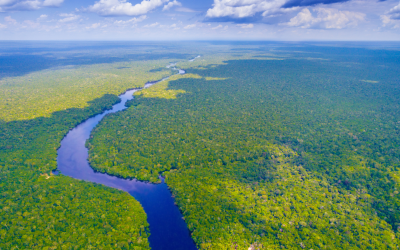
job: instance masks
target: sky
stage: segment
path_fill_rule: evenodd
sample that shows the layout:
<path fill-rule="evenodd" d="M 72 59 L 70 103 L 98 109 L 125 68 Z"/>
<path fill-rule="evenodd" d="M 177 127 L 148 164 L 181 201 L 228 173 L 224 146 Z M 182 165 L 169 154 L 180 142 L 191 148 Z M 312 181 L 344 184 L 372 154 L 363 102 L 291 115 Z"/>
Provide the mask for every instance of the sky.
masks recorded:
<path fill-rule="evenodd" d="M 0 0 L 0 40 L 241 40 L 328 41 L 400 41 L 400 0 Z"/>

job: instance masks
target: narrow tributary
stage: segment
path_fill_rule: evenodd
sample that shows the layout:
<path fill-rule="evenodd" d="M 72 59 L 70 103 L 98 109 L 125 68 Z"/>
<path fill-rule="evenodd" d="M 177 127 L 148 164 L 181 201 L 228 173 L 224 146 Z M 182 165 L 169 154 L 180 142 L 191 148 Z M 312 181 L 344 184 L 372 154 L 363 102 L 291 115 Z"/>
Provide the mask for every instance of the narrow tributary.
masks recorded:
<path fill-rule="evenodd" d="M 109 110 L 90 118 L 69 131 L 69 132 L 61 142 L 61 146 L 58 150 L 58 170 L 64 175 L 83 180 L 101 184 L 126 191 L 141 203 L 147 215 L 147 220 L 150 225 L 150 235 L 149 239 L 150 245 L 153 250 L 191 250 L 197 249 L 191 237 L 186 224 L 177 206 L 174 205 L 174 201 L 169 190 L 163 179 L 161 184 L 153 184 L 129 179 L 125 179 L 94 171 L 90 166 L 88 160 L 88 150 L 85 146 L 85 142 L 90 136 L 92 129 L 102 120 L 105 115 L 126 109 L 125 103 L 129 100 L 133 99 L 133 93 L 141 89 L 134 89 L 126 92 L 120 95 L 121 102 L 115 105 Z M 152 82 L 145 85 L 146 88 L 158 82 Z M 184 74 L 185 70 L 179 70 L 179 74 Z"/>

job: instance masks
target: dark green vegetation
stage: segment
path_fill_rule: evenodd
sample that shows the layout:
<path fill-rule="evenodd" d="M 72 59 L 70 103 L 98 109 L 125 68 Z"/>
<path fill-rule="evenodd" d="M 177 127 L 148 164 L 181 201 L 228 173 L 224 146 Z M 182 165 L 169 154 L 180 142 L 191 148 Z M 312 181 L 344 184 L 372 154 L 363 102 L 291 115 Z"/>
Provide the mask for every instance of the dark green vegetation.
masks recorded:
<path fill-rule="evenodd" d="M 0 227 L 0 249 L 80 249 L 84 248 L 107 249 L 148 249 L 148 225 L 145 214 L 140 204 L 129 195 L 123 192 L 102 186 L 79 181 L 63 176 L 52 176 L 50 171 L 56 168 L 56 151 L 64 135 L 71 129 L 89 117 L 99 113 L 118 101 L 117 95 L 129 88 L 140 87 L 147 81 L 157 80 L 176 72 L 167 69 L 157 70 L 180 58 L 194 58 L 181 50 L 181 46 L 171 45 L 162 46 L 145 44 L 136 46 L 134 43 L 97 45 L 92 43 L 81 46 L 77 43 L 12 43 L 2 42 L 0 48 Z M 179 51 L 178 55 L 170 51 Z"/>
<path fill-rule="evenodd" d="M 55 176 L 47 174 L 57 167 L 56 162 L 56 150 L 61 140 L 68 130 L 87 118 L 102 111 L 118 101 L 118 97 L 106 94 L 103 98 L 92 101 L 89 107 L 82 109 L 70 109 L 54 113 L 51 117 L 5 123 L 0 123 L 0 249 L 78 249 L 84 246 L 88 248 L 103 249 L 121 248 L 130 249 L 149 249 L 146 216 L 140 204 L 127 193 L 99 185 L 76 180 L 63 176 Z"/>
<path fill-rule="evenodd" d="M 27 173 L 25 169 L 18 169 L 26 175 L 17 175 L 11 171 L 1 175 L 2 181 L 7 180 L 7 185 L 1 184 L 1 195 L 2 209 L 0 213 L 1 225 L 0 235 L 1 239 L 0 249 L 79 249 L 83 246 L 95 249 L 150 249 L 147 239 L 148 235 L 148 225 L 146 221 L 146 216 L 140 204 L 127 193 L 102 186 L 75 180 L 65 177 L 52 177 L 48 178 L 44 176 L 39 178 L 35 174 Z M 2 173 L 7 171 L 3 168 Z"/>
<path fill-rule="evenodd" d="M 184 57 L 183 52 L 169 60 L 170 54 L 153 52 L 136 54 L 131 45 L 123 47 L 123 51 L 109 45 L 93 51 L 94 45 L 87 47 L 69 47 L 64 44 L 45 44 L 42 48 L 32 49 L 29 43 L 14 44 L 15 50 L 3 42 L 0 51 L 0 135 L 0 249 L 129 249 L 149 249 L 147 217 L 139 203 L 127 193 L 100 185 L 75 180 L 61 175 L 57 176 L 51 175 L 51 171 L 57 168 L 56 155 L 60 142 L 68 131 L 86 119 L 110 107 L 119 100 L 116 95 L 130 88 L 143 86 L 145 82 L 158 79 L 176 72 L 164 71 L 149 73 L 151 69 L 162 67 L 178 57 Z M 152 60 L 158 58 L 164 60 Z"/>
<path fill-rule="evenodd" d="M 399 198 L 400 178 L 399 165 L 400 153 L 399 128 L 400 124 L 399 103 L 400 93 L 398 76 L 399 66 L 397 52 L 359 50 L 345 49 L 326 55 L 323 48 L 317 48 L 318 55 L 306 53 L 299 56 L 312 56 L 329 60 L 293 58 L 280 61 L 248 60 L 230 61 L 226 64 L 201 70 L 187 70 L 203 79 L 181 79 L 170 82 L 169 89 L 185 91 L 175 99 L 147 98 L 140 96 L 131 102 L 131 106 L 127 111 L 108 116 L 100 124 L 89 143 L 91 164 L 114 174 L 155 181 L 159 173 L 163 172 L 199 248 L 206 249 L 247 249 L 251 244 L 269 249 L 396 249 L 399 243 L 400 209 Z"/>

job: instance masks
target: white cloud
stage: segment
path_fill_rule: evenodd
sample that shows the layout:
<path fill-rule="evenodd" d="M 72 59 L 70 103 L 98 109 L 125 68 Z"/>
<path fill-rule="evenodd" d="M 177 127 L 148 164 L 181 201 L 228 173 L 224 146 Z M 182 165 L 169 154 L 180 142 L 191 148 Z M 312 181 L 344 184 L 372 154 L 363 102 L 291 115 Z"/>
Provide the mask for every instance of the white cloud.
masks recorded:
<path fill-rule="evenodd" d="M 192 25 L 188 25 L 183 28 L 185 29 L 191 29 L 196 27 L 196 24 L 190 24 Z"/>
<path fill-rule="evenodd" d="M 178 30 L 181 28 L 177 26 L 178 25 L 174 23 L 174 24 L 171 25 L 167 28 L 170 28 L 174 30 Z"/>
<path fill-rule="evenodd" d="M 388 26 L 393 26 L 393 28 L 399 28 L 400 22 L 400 2 L 398 5 L 392 8 L 383 15 L 380 16 L 382 23 L 382 25 L 383 27 Z"/>
<path fill-rule="evenodd" d="M 314 20 L 314 18 L 309 10 L 310 9 L 305 8 L 294 17 L 290 19 L 290 20 L 287 24 L 287 25 L 292 26 L 302 26 L 303 28 L 307 28 L 311 26 L 311 24 Z"/>
<path fill-rule="evenodd" d="M 37 18 L 37 21 L 42 21 L 47 19 L 48 17 L 48 15 L 43 14 L 38 17 L 40 18 Z"/>
<path fill-rule="evenodd" d="M 7 6 L 15 4 L 17 1 L 18 0 L 0 0 L 0 6 Z"/>
<path fill-rule="evenodd" d="M 381 15 L 380 18 L 382 22 L 382 26 L 384 27 L 388 26 L 394 28 L 400 28 L 400 20 L 396 19 L 392 19 L 391 16 L 392 15 Z"/>
<path fill-rule="evenodd" d="M 316 8 L 312 9 L 317 13 L 316 17 L 313 16 L 309 9 L 305 8 L 289 21 L 286 25 L 294 27 L 308 28 L 333 29 L 342 29 L 351 26 L 357 26 L 359 21 L 364 21 L 365 17 L 365 14 L 358 12 L 345 11 L 341 11 L 336 9 L 328 8 Z"/>
<path fill-rule="evenodd" d="M 0 23 L 0 29 L 7 28 L 7 25 L 5 25 Z"/>
<path fill-rule="evenodd" d="M 35 10 L 39 9 L 43 7 L 58 7 L 65 1 L 63 0 L 13 0 L 0 0 L 0 11 L 16 11 L 31 10 Z"/>
<path fill-rule="evenodd" d="M 389 15 L 381 15 L 380 17 L 383 24 L 383 26 L 385 26 L 391 23 L 393 20 L 392 21 Z"/>
<path fill-rule="evenodd" d="M 157 26 L 160 24 L 157 22 L 152 24 L 151 24 L 143 26 L 143 27 L 148 28 L 152 28 Z"/>
<path fill-rule="evenodd" d="M 100 0 L 93 5 L 88 8 L 89 11 L 94 12 L 100 15 L 107 16 L 116 16 L 125 15 L 129 16 L 142 15 L 162 5 L 169 0 L 144 0 L 140 3 L 133 5 L 125 0 Z"/>
<path fill-rule="evenodd" d="M 10 17 L 12 16 L 6 16 L 4 19 L 7 23 L 12 24 L 17 24 L 17 21 L 14 19 Z"/>
<path fill-rule="evenodd" d="M 34 22 L 30 20 L 25 20 L 23 23 L 23 28 L 28 28 L 26 27 L 33 28 L 37 28 L 40 24 L 36 22 Z"/>
<path fill-rule="evenodd" d="M 400 14 L 400 2 L 398 5 L 390 9 L 388 13 L 391 14 Z"/>
<path fill-rule="evenodd" d="M 174 6 L 181 6 L 183 5 L 179 2 L 175 0 L 171 2 L 168 2 L 168 4 L 164 5 L 163 10 L 164 11 L 168 10 Z"/>
<path fill-rule="evenodd" d="M 254 27 L 254 25 L 252 24 L 237 24 L 238 27 L 245 29 L 249 29 Z"/>
<path fill-rule="evenodd" d="M 71 22 L 76 20 L 80 18 L 80 16 L 75 14 L 68 14 L 64 13 L 59 15 L 61 17 L 65 17 L 61 19 L 58 21 L 62 23 L 68 22 Z"/>
<path fill-rule="evenodd" d="M 224 27 L 222 25 L 218 25 L 218 26 L 211 28 L 214 30 L 219 29 Z"/>
<path fill-rule="evenodd" d="M 61 4 L 65 1 L 63 0 L 44 0 L 43 5 L 43 6 L 48 7 L 57 7 L 61 6 Z"/>
<path fill-rule="evenodd" d="M 134 24 L 144 21 L 147 17 L 146 15 L 142 15 L 142 16 L 135 18 L 137 17 L 128 20 L 126 21 L 122 20 L 118 20 L 113 23 L 115 24 L 121 25 L 128 24 Z"/>
<path fill-rule="evenodd" d="M 211 18 L 226 17 L 241 18 L 254 16 L 257 13 L 261 13 L 262 11 L 263 16 L 279 11 L 282 5 L 285 4 L 286 0 L 226 0 L 214 0 L 213 7 L 207 10 L 206 16 Z"/>
<path fill-rule="evenodd" d="M 97 28 L 102 24 L 98 23 L 94 23 L 90 26 L 86 27 L 86 29 L 95 29 Z"/>
<path fill-rule="evenodd" d="M 42 7 L 42 2 L 37 0 L 26 0 L 24 1 L 13 1 L 13 3 L 11 4 L 6 5 L 2 8 L 5 10 L 36 10 Z M 7 0 L 6 1 L 7 3 Z"/>

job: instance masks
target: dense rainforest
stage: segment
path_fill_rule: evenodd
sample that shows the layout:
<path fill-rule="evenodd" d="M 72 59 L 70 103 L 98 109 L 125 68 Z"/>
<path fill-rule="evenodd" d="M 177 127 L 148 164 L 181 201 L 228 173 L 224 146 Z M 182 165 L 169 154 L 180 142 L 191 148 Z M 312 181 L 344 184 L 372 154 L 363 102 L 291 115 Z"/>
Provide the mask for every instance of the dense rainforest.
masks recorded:
<path fill-rule="evenodd" d="M 100 185 L 76 180 L 63 176 L 55 176 L 51 174 L 51 170 L 56 169 L 56 150 L 62 138 L 67 131 L 85 119 L 110 107 L 113 103 L 118 102 L 118 97 L 113 95 L 106 95 L 102 98 L 94 100 L 88 108 L 82 109 L 69 109 L 57 112 L 48 118 L 38 118 L 31 120 L 2 123 L 0 127 L 0 195 L 0 219 L 1 223 L 0 238 L 0 249 L 77 249 L 84 246 L 100 249 L 120 248 L 143 249 L 149 249 L 148 236 L 148 225 L 145 214 L 140 204 L 127 193 Z"/>
<path fill-rule="evenodd" d="M 0 204 L 0 249 L 149 249 L 149 225 L 141 204 L 123 191 L 51 173 L 57 166 L 57 148 L 68 131 L 86 119 L 107 109 L 119 101 L 117 94 L 175 73 L 164 66 L 175 61 L 188 75 L 176 76 L 139 92 L 126 111 L 106 116 L 87 143 L 91 165 L 101 172 L 159 183 L 159 174 L 166 176 L 166 180 L 199 249 L 300 249 L 398 249 L 400 235 L 399 184 L 399 90 L 398 86 L 399 54 L 396 50 L 386 50 L 300 44 L 296 45 L 253 43 L 243 44 L 147 44 L 138 45 L 124 44 L 113 47 L 109 44 L 56 49 L 47 44 L 39 49 L 14 49 L 4 46 L 0 48 Z M 201 54 L 193 63 L 186 60 Z"/>
<path fill-rule="evenodd" d="M 82 60 L 83 52 L 79 51 L 79 58 L 65 52 L 61 55 L 56 51 L 51 53 L 66 59 L 56 61 L 53 57 L 43 56 L 33 56 L 39 61 L 47 62 L 40 66 L 40 71 L 35 71 L 28 56 L 0 56 L 0 68 L 2 72 L 0 76 L 0 249 L 150 249 L 148 239 L 150 232 L 147 217 L 140 203 L 126 192 L 96 184 L 77 180 L 62 175 L 53 175 L 51 171 L 57 168 L 57 149 L 66 133 L 84 120 L 109 108 L 120 100 L 116 95 L 130 88 L 141 87 L 146 83 L 176 73 L 164 67 L 167 63 L 180 57 L 187 58 L 185 54 L 174 55 L 166 53 L 131 55 L 128 60 L 113 53 L 111 59 L 107 59 L 110 55 L 103 55 L 97 51 L 91 52 Z M 126 54 L 126 48 L 118 53 Z M 162 70 L 154 70 L 163 66 Z"/>
<path fill-rule="evenodd" d="M 206 65 L 186 70 L 197 77 L 168 81 L 168 87 L 144 90 L 131 102 L 129 110 L 106 117 L 95 130 L 87 144 L 90 150 L 90 162 L 95 169 L 121 176 L 156 182 L 160 174 L 164 175 L 199 249 L 261 249 L 398 249 L 400 235 L 399 170 L 400 151 L 399 146 L 399 103 L 400 93 L 398 76 L 400 55 L 398 51 L 312 46 L 308 47 L 281 48 L 281 53 L 296 52 L 279 60 L 271 60 L 261 57 L 257 60 L 232 60 L 220 65 Z"/>

